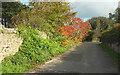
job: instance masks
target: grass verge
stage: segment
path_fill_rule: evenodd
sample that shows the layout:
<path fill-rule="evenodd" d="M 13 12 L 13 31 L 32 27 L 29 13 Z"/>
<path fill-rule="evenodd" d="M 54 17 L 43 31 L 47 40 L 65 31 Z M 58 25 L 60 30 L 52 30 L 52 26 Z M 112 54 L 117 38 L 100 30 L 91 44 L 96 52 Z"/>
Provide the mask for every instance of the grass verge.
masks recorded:
<path fill-rule="evenodd" d="M 112 59 L 118 66 L 118 70 L 120 71 L 120 58 L 119 60 L 120 56 L 120 53 L 118 53 L 106 45 L 102 43 L 101 45 L 100 43 L 100 46 Z"/>
<path fill-rule="evenodd" d="M 30 69 L 34 68 L 34 67 L 43 63 L 47 61 L 53 59 L 51 58 L 61 54 L 62 53 L 63 53 L 68 50 L 74 46 L 78 45 L 81 42 L 68 44 L 67 43 L 66 47 L 62 46 L 61 47 L 58 39 L 57 41 L 58 37 L 56 38 L 50 38 L 52 39 L 48 38 L 44 39 L 43 38 L 38 36 L 39 34 L 38 35 L 38 31 L 36 28 L 35 30 L 29 27 L 29 28 L 24 29 L 25 27 L 18 30 L 19 34 L 17 34 L 23 38 L 23 42 L 19 49 L 19 50 L 15 55 L 6 57 L 2 62 L 2 74 L 5 75 L 7 74 L 5 73 L 15 73 L 17 74 L 22 73 Z"/>

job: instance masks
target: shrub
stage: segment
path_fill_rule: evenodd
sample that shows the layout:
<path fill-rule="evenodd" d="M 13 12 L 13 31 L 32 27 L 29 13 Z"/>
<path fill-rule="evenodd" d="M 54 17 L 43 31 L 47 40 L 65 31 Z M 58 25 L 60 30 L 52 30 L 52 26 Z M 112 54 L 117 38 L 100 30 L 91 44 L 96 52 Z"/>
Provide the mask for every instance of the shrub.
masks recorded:
<path fill-rule="evenodd" d="M 67 21 L 67 25 L 59 27 L 58 29 L 59 30 L 54 33 L 58 36 L 64 37 L 62 38 L 66 39 L 73 40 L 73 41 L 77 43 L 77 42 L 82 41 L 88 36 L 89 36 L 88 30 L 89 32 L 91 28 L 91 27 L 89 23 L 88 22 L 84 22 L 79 18 L 73 18 L 69 20 L 65 20 Z M 62 41 L 62 44 L 66 45 L 64 44 L 68 41 Z"/>
<path fill-rule="evenodd" d="M 93 37 L 94 32 L 91 30 L 88 31 L 89 37 L 88 35 L 85 39 L 85 41 L 91 41 Z"/>
<path fill-rule="evenodd" d="M 67 48 L 61 47 L 59 43 L 58 44 L 56 39 L 57 37 L 52 39 L 46 38 L 48 39 L 44 39 L 41 37 L 36 36 L 38 35 L 38 31 L 37 29 L 33 30 L 31 27 L 27 28 L 25 27 L 23 28 L 18 29 L 19 33 L 19 36 L 22 36 L 23 40 L 24 39 L 22 44 L 20 48 L 19 47 L 19 51 L 13 56 L 6 57 L 2 62 L 2 72 L 5 73 L 21 73 L 29 69 L 34 67 L 34 66 L 42 63 L 50 59 L 54 56 L 64 52 L 65 51 L 69 49 Z"/>
<path fill-rule="evenodd" d="M 4 34 L 5 32 L 4 28 L 3 30 L 0 31 Z"/>
<path fill-rule="evenodd" d="M 112 28 L 110 30 L 103 33 L 101 37 L 101 41 L 104 43 L 117 43 L 117 41 L 120 45 L 120 38 L 119 40 L 120 36 L 120 32 L 119 34 L 120 30 L 120 26 Z"/>

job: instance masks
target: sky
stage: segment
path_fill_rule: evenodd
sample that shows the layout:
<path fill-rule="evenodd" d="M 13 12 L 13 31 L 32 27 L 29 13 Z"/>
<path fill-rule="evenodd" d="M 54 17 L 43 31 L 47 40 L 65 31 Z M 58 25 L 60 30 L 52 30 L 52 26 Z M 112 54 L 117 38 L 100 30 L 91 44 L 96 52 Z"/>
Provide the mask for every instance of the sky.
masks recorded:
<path fill-rule="evenodd" d="M 78 12 L 76 16 L 76 17 L 80 17 L 81 18 L 85 21 L 93 17 L 103 16 L 104 17 L 109 17 L 108 13 L 109 14 L 110 13 L 114 13 L 116 8 L 118 7 L 118 3 L 120 0 L 69 0 L 70 2 L 70 4 L 73 9 L 73 10 L 70 11 L 74 12 L 72 11 L 77 11 Z"/>
<path fill-rule="evenodd" d="M 67 0 L 70 2 L 118 2 L 120 0 Z"/>
<path fill-rule="evenodd" d="M 72 8 L 74 9 L 70 11 L 77 11 L 78 12 L 76 16 L 77 17 L 79 17 L 85 19 L 95 17 L 101 16 L 108 17 L 109 12 L 110 13 L 114 13 L 115 10 L 118 6 L 118 2 L 72 2 L 70 3 Z"/>
<path fill-rule="evenodd" d="M 71 10 L 71 12 L 77 11 L 78 12 L 76 16 L 77 17 L 81 18 L 85 20 L 89 19 L 89 18 L 101 16 L 108 17 L 109 12 L 110 13 L 114 13 L 115 9 L 118 7 L 118 3 L 120 0 L 68 0 L 66 1 L 70 2 L 70 6 L 74 9 Z M 26 2 L 29 0 L 18 0 L 22 2 L 22 3 L 27 4 L 29 3 L 23 3 Z M 17 0 L 2 0 L 5 1 L 19 1 Z"/>

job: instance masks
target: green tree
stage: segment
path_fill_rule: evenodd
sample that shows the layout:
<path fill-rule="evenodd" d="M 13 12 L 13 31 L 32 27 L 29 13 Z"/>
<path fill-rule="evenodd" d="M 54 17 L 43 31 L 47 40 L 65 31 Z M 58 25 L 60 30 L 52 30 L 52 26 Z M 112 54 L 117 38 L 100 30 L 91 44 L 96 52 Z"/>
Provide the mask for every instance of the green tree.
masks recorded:
<path fill-rule="evenodd" d="M 94 30 L 97 28 L 100 29 L 101 32 L 107 29 L 109 25 L 111 27 L 112 27 L 114 22 L 111 20 L 105 17 L 94 17 L 88 20 L 88 21 L 91 25 Z"/>
<path fill-rule="evenodd" d="M 2 22 L 6 27 L 8 22 L 8 28 L 10 25 L 9 24 L 13 23 L 11 22 L 11 18 L 12 16 L 17 14 L 22 10 L 28 7 L 26 7 L 26 6 L 19 2 L 2 2 Z"/>
<path fill-rule="evenodd" d="M 54 33 L 58 28 L 60 26 L 65 25 L 63 24 L 67 21 L 65 20 L 75 16 L 76 12 L 70 13 L 70 7 L 69 3 L 65 2 L 31 2 L 30 4 L 29 2 L 29 7 L 31 8 L 24 10 L 22 10 L 20 14 L 16 14 L 18 15 L 12 17 L 12 20 L 14 24 L 15 25 L 17 26 L 21 24 L 22 25 L 28 26 L 32 26 L 33 28 L 37 28 L 36 27 L 40 29 L 42 31 Z"/>
<path fill-rule="evenodd" d="M 118 8 L 114 11 L 116 12 L 112 14 L 113 13 L 109 13 L 109 19 L 113 20 L 115 24 L 116 23 L 120 23 L 120 8 Z"/>
<path fill-rule="evenodd" d="M 93 35 L 93 40 L 96 40 L 94 39 L 98 40 L 99 40 L 99 39 L 101 36 L 103 32 L 112 27 L 113 27 L 113 20 L 111 20 L 105 17 L 94 17 L 88 20 L 88 21 L 91 25 L 96 34 Z"/>
<path fill-rule="evenodd" d="M 0 21 L 1 23 L 2 13 L 2 2 L 0 0 Z"/>
<path fill-rule="evenodd" d="M 40 3 L 31 2 L 29 6 L 34 8 L 32 8 L 34 12 L 35 9 L 36 11 L 37 9 L 36 14 L 41 14 L 44 18 L 44 20 L 45 18 L 47 22 L 52 25 L 57 24 L 59 26 L 64 25 L 65 20 L 67 19 L 75 16 L 77 12 L 70 13 L 70 4 L 66 2 L 38 2 Z"/>
<path fill-rule="evenodd" d="M 115 15 L 114 13 L 115 17 L 115 21 L 116 23 L 120 23 L 120 8 L 117 8 L 115 11 Z"/>

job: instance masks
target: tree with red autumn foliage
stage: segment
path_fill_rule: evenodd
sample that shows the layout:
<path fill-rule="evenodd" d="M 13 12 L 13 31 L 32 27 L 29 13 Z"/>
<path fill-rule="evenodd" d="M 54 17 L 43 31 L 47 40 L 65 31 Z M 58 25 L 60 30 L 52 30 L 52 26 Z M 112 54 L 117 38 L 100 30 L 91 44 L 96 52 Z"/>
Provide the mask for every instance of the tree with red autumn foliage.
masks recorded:
<path fill-rule="evenodd" d="M 83 41 L 83 38 L 87 37 L 88 36 L 89 36 L 88 32 L 91 28 L 90 24 L 87 22 L 83 22 L 83 20 L 79 18 L 73 18 L 71 19 L 67 19 L 66 22 L 68 24 L 58 28 L 58 31 L 56 31 L 56 34 L 61 33 L 59 34 L 68 39 L 70 39 L 76 41 L 74 42 Z"/>

